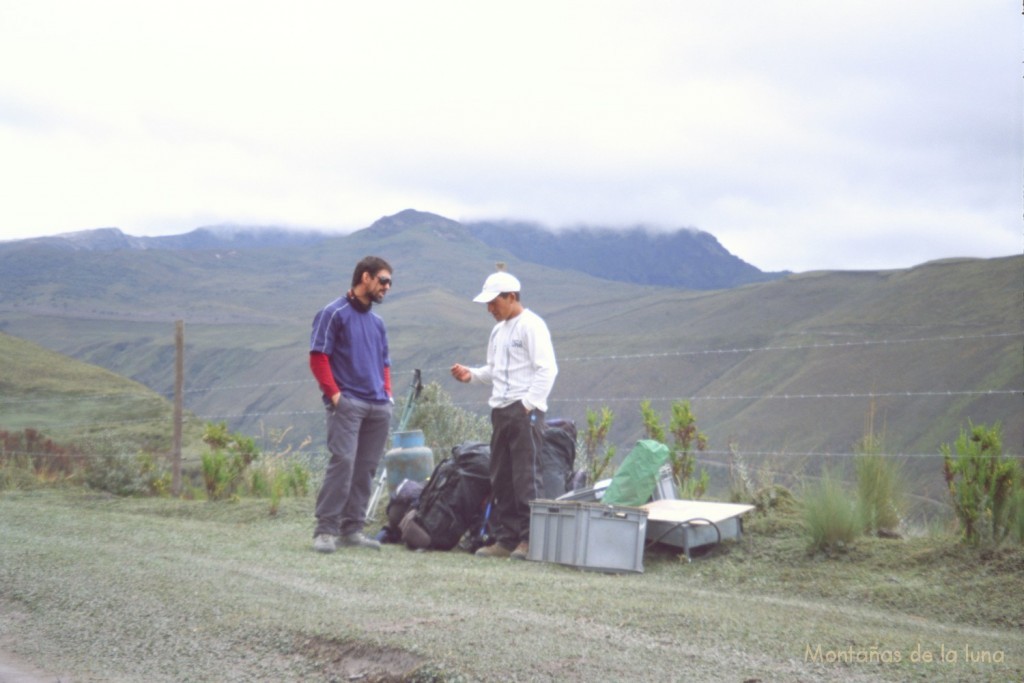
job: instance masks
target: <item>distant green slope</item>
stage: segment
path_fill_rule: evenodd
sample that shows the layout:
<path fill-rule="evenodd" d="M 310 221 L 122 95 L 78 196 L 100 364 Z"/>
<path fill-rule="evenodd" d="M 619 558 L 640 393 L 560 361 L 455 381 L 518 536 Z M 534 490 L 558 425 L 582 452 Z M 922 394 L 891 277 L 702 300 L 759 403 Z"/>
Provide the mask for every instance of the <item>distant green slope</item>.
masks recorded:
<path fill-rule="evenodd" d="M 134 453 L 142 451 L 165 453 L 171 451 L 172 407 L 168 401 L 146 387 L 105 369 L 69 358 L 24 340 L 0 332 L 0 430 L 12 432 L 34 429 L 63 445 L 75 445 L 96 453 Z"/>

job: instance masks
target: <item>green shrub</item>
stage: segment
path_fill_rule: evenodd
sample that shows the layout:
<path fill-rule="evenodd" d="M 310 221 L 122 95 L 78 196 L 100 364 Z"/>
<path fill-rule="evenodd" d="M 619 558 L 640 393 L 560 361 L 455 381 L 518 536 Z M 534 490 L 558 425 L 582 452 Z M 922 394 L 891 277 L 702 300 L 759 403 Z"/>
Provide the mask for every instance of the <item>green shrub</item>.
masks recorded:
<path fill-rule="evenodd" d="M 600 480 L 614 458 L 617 451 L 616 445 L 607 444 L 607 438 L 614 419 L 614 412 L 607 407 L 602 407 L 600 414 L 588 408 L 586 412 L 587 427 L 583 434 L 583 442 L 584 468 L 588 477 L 587 481 L 592 484 Z"/>
<path fill-rule="evenodd" d="M 489 443 L 491 431 L 489 418 L 477 415 L 454 405 L 450 395 L 442 389 L 436 381 L 423 386 L 407 425 L 406 430 L 421 430 L 424 434 L 425 445 L 431 449 L 437 462 L 448 454 L 453 447 L 465 442 L 478 442 Z M 399 416 L 404 409 L 405 398 L 399 399 L 395 407 L 395 414 Z"/>
<path fill-rule="evenodd" d="M 757 511 L 764 515 L 776 513 L 787 514 L 793 513 L 799 506 L 791 491 L 782 485 L 776 484 L 769 484 L 752 493 L 749 503 L 754 505 Z"/>
<path fill-rule="evenodd" d="M 170 489 L 171 475 L 167 468 L 160 465 L 158 459 L 148 454 L 133 455 L 129 454 L 106 454 L 92 460 L 85 472 L 85 484 L 92 489 L 104 491 L 119 496 L 165 495 Z"/>
<path fill-rule="evenodd" d="M 673 438 L 673 444 L 669 451 L 669 462 L 672 473 L 673 483 L 680 496 L 685 499 L 698 499 L 707 491 L 710 479 L 708 472 L 703 468 L 697 474 L 695 451 L 704 451 L 707 446 L 707 437 L 697 429 L 696 420 L 691 408 L 689 401 L 677 401 L 672 404 L 669 431 Z M 666 444 L 666 434 L 659 417 L 651 406 L 650 401 L 644 400 L 640 406 L 646 437 Z"/>
<path fill-rule="evenodd" d="M 207 498 L 213 501 L 224 499 L 232 485 L 232 479 L 228 462 L 228 457 L 222 450 L 206 451 L 201 454 L 201 467 Z"/>
<path fill-rule="evenodd" d="M 1009 518 L 1007 522 L 1011 540 L 1020 545 L 1024 546 L 1024 485 L 1019 485 L 1014 489 L 1014 493 L 1010 500 L 1011 504 Z M 1023 474 L 1020 469 L 1018 469 L 1018 474 Z"/>
<path fill-rule="evenodd" d="M 648 438 L 662 443 L 666 443 L 666 435 L 665 430 L 661 422 L 661 418 L 653 409 L 649 400 L 644 400 L 641 404 L 640 409 L 646 438 Z"/>
<path fill-rule="evenodd" d="M 10 457 L 0 458 L 0 491 L 11 490 L 30 490 L 41 485 L 35 474 L 34 468 L 26 455 L 22 457 Z"/>
<path fill-rule="evenodd" d="M 1022 477 L 1019 464 L 1015 459 L 1002 457 L 1001 427 L 998 423 L 991 427 L 970 424 L 968 429 L 962 429 L 952 448 L 947 444 L 942 446 L 944 475 L 956 515 L 962 528 L 964 539 L 971 544 L 986 542 L 998 543 L 1017 532 L 1020 522 L 1019 502 L 1021 498 Z"/>
<path fill-rule="evenodd" d="M 270 499 L 270 515 L 276 515 L 279 510 L 282 499 L 287 496 L 300 497 L 305 497 L 309 492 L 310 473 L 308 468 L 300 462 L 288 462 L 284 456 L 278 456 L 263 462 L 261 467 L 253 469 L 250 481 L 250 489 L 253 495 Z"/>
<path fill-rule="evenodd" d="M 226 423 L 208 423 L 204 432 L 203 441 L 212 449 L 201 454 L 201 470 L 208 500 L 222 500 L 236 494 L 241 486 L 245 484 L 248 467 L 259 457 L 253 438 L 242 435 L 228 432 Z"/>
<path fill-rule="evenodd" d="M 1024 485 L 1018 484 L 1012 496 L 1007 525 L 1009 538 L 1019 544 L 1024 545 Z M 1017 474 L 1021 474 L 1020 469 Z"/>
<path fill-rule="evenodd" d="M 805 527 L 810 537 L 809 550 L 830 553 L 843 550 L 859 536 L 862 530 L 862 517 L 855 499 L 851 498 L 844 489 L 841 482 L 826 470 L 821 480 L 805 489 L 802 499 L 801 511 Z"/>

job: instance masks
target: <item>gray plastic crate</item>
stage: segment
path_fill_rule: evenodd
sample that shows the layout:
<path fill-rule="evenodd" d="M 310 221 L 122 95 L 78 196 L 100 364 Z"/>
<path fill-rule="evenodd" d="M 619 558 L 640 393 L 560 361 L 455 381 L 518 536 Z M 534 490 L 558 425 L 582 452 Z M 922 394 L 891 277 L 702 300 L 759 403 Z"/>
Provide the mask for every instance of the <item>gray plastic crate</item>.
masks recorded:
<path fill-rule="evenodd" d="M 582 569 L 606 572 L 643 572 L 643 553 L 646 535 L 647 511 L 640 508 L 606 505 L 588 502 L 539 500 L 531 502 L 530 537 L 528 559 L 572 566 Z"/>

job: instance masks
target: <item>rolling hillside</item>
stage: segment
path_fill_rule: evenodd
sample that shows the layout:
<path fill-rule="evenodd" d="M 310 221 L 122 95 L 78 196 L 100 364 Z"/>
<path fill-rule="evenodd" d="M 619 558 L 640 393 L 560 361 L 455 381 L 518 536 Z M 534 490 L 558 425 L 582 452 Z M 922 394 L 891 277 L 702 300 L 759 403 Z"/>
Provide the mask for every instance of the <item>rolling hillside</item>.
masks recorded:
<path fill-rule="evenodd" d="M 14 433 L 33 428 L 62 446 L 74 447 L 88 453 L 133 453 L 146 451 L 164 453 L 171 451 L 173 407 L 167 400 L 147 387 L 101 367 L 78 361 L 19 338 L 0 333 L 0 430 Z M 192 418 L 186 431 L 193 445 L 197 444 L 200 424 Z"/>
<path fill-rule="evenodd" d="M 319 401 L 306 365 L 309 324 L 316 309 L 345 290 L 354 262 L 369 252 L 386 256 L 395 267 L 395 288 L 379 311 L 390 327 L 396 388 L 418 367 L 467 409 L 484 411 L 486 389 L 459 385 L 447 375 L 451 362 L 481 363 L 491 320 L 483 307 L 469 301 L 499 259 L 524 282 L 524 303 L 547 318 L 561 364 L 550 413 L 585 423 L 586 410 L 609 406 L 617 414 L 613 440 L 624 450 L 642 435 L 638 405 L 646 398 L 667 418 L 672 400 L 689 399 L 709 440 L 708 461 L 727 462 L 730 448 L 773 471 L 818 470 L 823 462 L 846 462 L 871 413 L 890 453 L 904 454 L 929 491 L 937 487 L 939 444 L 951 442 L 965 424 L 1002 422 L 1007 452 L 1024 451 L 1024 364 L 1021 351 L 1024 257 L 948 260 L 897 271 L 806 273 L 731 289 L 700 291 L 617 282 L 530 262 L 476 239 L 465 226 L 436 216 L 403 212 L 402 221 L 383 221 L 343 238 L 266 249 L 73 251 L 36 244 L 7 243 L 0 248 L 0 330 L 123 375 L 169 397 L 173 384 L 173 320 L 186 320 L 187 407 L 205 419 L 227 420 L 232 428 L 248 431 L 289 427 L 322 443 Z"/>

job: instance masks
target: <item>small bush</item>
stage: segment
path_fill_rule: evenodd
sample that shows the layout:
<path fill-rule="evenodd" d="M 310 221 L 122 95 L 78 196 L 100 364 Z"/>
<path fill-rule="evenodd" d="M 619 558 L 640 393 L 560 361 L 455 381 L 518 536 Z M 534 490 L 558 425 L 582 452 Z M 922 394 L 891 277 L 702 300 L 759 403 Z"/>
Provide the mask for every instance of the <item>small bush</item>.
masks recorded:
<path fill-rule="evenodd" d="M 952 448 L 948 445 L 942 445 L 944 475 L 955 512 L 963 530 L 964 539 L 971 544 L 986 542 L 998 543 L 1019 533 L 1020 519 L 1019 502 L 1024 496 L 1019 492 L 1024 485 L 1019 465 L 1015 459 L 1002 457 L 1001 427 L 998 423 L 991 428 L 984 425 L 971 425 L 969 430 L 961 429 L 959 437 Z"/>
<path fill-rule="evenodd" d="M 1024 485 L 1018 485 L 1015 490 L 1011 498 L 1010 510 L 1008 516 L 1007 525 L 1009 538 L 1019 544 L 1024 545 Z"/>
<path fill-rule="evenodd" d="M 0 492 L 8 490 L 30 490 L 42 485 L 36 475 L 34 469 L 28 458 L 23 458 L 6 458 L 0 459 Z"/>
<path fill-rule="evenodd" d="M 706 493 L 710 480 L 708 472 L 703 468 L 697 474 L 695 452 L 704 451 L 707 447 L 707 437 L 697 429 L 696 420 L 689 402 L 684 400 L 672 403 L 669 430 L 673 438 L 673 444 L 669 451 L 669 464 L 671 468 L 674 485 L 679 495 L 685 499 L 699 499 Z M 646 437 L 666 444 L 666 433 L 659 416 L 651 406 L 650 401 L 644 400 L 640 408 Z"/>
<path fill-rule="evenodd" d="M 772 484 L 763 487 L 752 493 L 749 503 L 754 505 L 757 511 L 764 515 L 775 513 L 787 514 L 795 511 L 799 506 L 791 491 L 782 485 Z"/>
<path fill-rule="evenodd" d="M 201 469 L 208 500 L 214 501 L 222 500 L 235 495 L 240 487 L 245 484 L 249 466 L 259 457 L 253 438 L 228 432 L 226 424 L 222 423 L 208 423 L 204 432 L 203 441 L 212 449 L 201 455 Z"/>
<path fill-rule="evenodd" d="M 810 550 L 831 553 L 843 550 L 859 536 L 862 530 L 862 518 L 856 500 L 848 496 L 841 483 L 827 471 L 817 484 L 805 490 L 802 501 L 802 515 L 806 530 L 810 536 Z"/>
<path fill-rule="evenodd" d="M 452 447 L 468 441 L 490 443 L 491 425 L 488 417 L 476 415 L 455 405 L 450 395 L 442 389 L 439 383 L 431 382 L 424 386 L 417 399 L 406 430 L 423 430 L 426 446 L 432 450 L 436 461 L 451 452 Z M 399 416 L 404 410 L 407 397 L 398 399 L 394 413 Z"/>
<path fill-rule="evenodd" d="M 586 472 L 588 482 L 594 483 L 600 480 L 614 458 L 617 451 L 616 445 L 607 444 L 607 438 L 614 419 L 614 412 L 607 407 L 602 407 L 599 413 L 588 408 L 586 412 L 587 427 L 583 434 L 584 468 Z"/>
<path fill-rule="evenodd" d="M 169 490 L 171 475 L 166 469 L 159 466 L 157 459 L 150 455 L 108 454 L 94 459 L 86 469 L 85 482 L 90 488 L 121 496 L 165 495 Z"/>
<path fill-rule="evenodd" d="M 201 453 L 201 467 L 207 498 L 212 501 L 221 500 L 227 496 L 229 491 L 232 487 L 233 477 L 229 466 L 228 457 L 223 451 L 215 450 Z"/>
<path fill-rule="evenodd" d="M 275 515 L 279 512 L 281 500 L 286 496 L 305 497 L 309 492 L 310 474 L 309 469 L 304 465 L 298 462 L 288 463 L 284 457 L 278 456 L 263 462 L 262 466 L 253 470 L 250 482 L 250 489 L 254 496 L 270 498 L 270 514 Z"/>

